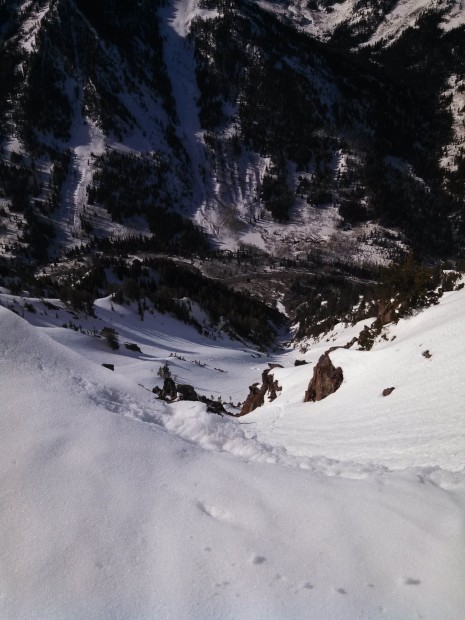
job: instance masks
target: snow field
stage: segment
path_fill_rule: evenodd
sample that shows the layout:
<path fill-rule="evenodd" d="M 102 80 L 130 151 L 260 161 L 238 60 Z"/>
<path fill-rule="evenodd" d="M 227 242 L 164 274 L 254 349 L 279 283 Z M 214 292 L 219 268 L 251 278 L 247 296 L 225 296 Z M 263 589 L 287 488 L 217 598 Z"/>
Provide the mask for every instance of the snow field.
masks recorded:
<path fill-rule="evenodd" d="M 120 332 L 120 339 L 139 343 L 143 354 L 126 351 L 111 352 L 102 340 L 54 326 L 67 314 L 64 309 L 46 314 L 25 312 L 35 327 L 8 310 L 0 307 L 0 487 L 3 499 L 0 505 L 0 616 L 8 618 L 338 618 L 429 618 L 462 619 L 465 606 L 464 512 L 465 506 L 463 388 L 460 382 L 464 290 L 446 294 L 437 306 L 389 328 L 388 341 L 380 340 L 371 352 L 336 350 L 330 357 L 343 367 L 345 379 L 340 391 L 320 403 L 300 403 L 313 367 L 323 349 L 347 342 L 359 326 L 345 330 L 341 326 L 307 351 L 308 366 L 292 367 L 293 360 L 304 355 L 292 350 L 278 358 L 286 368 L 273 370 L 284 390 L 275 401 L 237 421 L 206 413 L 203 404 L 183 402 L 168 406 L 138 385 L 155 374 L 151 369 L 166 359 L 199 390 L 207 379 L 219 393 L 241 383 L 244 397 L 248 384 L 258 379 L 267 359 L 237 343 L 210 340 L 163 314 L 138 320 L 134 308 L 112 306 L 109 298 L 97 302 L 97 325 L 113 324 Z M 204 358 L 209 350 L 208 369 L 191 362 L 191 357 Z M 388 398 L 379 394 L 388 383 L 397 387 Z M 115 373 L 99 366 L 104 361 L 115 362 Z M 1 301 L 13 305 L 12 297 L 2 290 Z M 433 356 L 428 359 L 420 355 L 427 348 Z M 168 357 L 171 351 L 186 359 Z"/>
<path fill-rule="evenodd" d="M 295 370 L 274 370 L 274 376 L 283 387 L 283 394 L 269 406 L 261 409 L 255 416 L 256 423 L 250 427 L 260 440 L 285 447 L 291 454 L 326 457 L 340 461 L 351 461 L 368 465 L 375 463 L 394 469 L 413 467 L 439 467 L 446 470 L 463 472 L 465 448 L 465 386 L 462 380 L 463 364 L 463 313 L 465 293 L 461 291 L 445 294 L 440 304 L 388 328 L 385 340 L 381 338 L 370 352 L 340 349 L 329 354 L 334 364 L 343 368 L 344 382 L 338 392 L 320 403 L 302 404 L 305 382 L 311 373 L 304 365 Z M 315 345 L 305 357 L 314 364 L 320 355 L 331 346 L 347 343 L 368 321 L 346 330 L 336 329 L 334 336 Z M 391 387 L 396 387 L 390 396 L 382 398 L 382 390 Z M 429 351 L 430 359 L 422 354 Z"/>

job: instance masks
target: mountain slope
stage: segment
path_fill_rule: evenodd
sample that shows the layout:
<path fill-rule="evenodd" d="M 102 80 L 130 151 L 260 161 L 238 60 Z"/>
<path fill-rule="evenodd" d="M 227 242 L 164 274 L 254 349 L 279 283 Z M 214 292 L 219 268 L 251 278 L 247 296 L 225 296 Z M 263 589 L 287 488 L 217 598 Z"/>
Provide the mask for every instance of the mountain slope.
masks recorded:
<path fill-rule="evenodd" d="M 415 468 L 396 473 L 365 465 L 358 470 L 349 463 L 299 458 L 257 440 L 247 439 L 236 422 L 203 413 L 201 404 L 179 402 L 170 409 L 124 376 L 99 367 L 52 340 L 9 311 L 1 308 L 0 390 L 3 402 L 1 421 L 1 484 L 3 495 L 0 523 L 3 554 L 0 564 L 3 577 L 2 615 L 20 617 L 130 618 L 187 616 L 276 618 L 317 616 L 382 618 L 411 616 L 461 618 L 464 602 L 461 585 L 465 572 L 463 556 L 463 474 Z M 173 418 L 185 421 L 177 429 L 189 442 L 167 431 Z M 340 391 L 350 403 L 352 374 L 347 371 L 347 385 Z M 411 353 L 398 332 L 400 355 Z M 446 320 L 454 302 L 444 304 L 442 316 Z M 311 408 L 326 408 L 339 394 Z M 195 445 L 203 435 L 208 452 Z M 309 420 L 314 414 L 309 410 L 299 414 Z M 458 305 L 463 306 L 463 295 L 455 294 Z M 357 365 L 346 357 L 345 367 Z M 280 462 L 260 465 L 257 460 Z M 404 417 L 416 413 L 405 408 Z M 216 440 L 224 434 L 222 448 Z M 364 438 L 359 436 L 362 456 Z"/>
<path fill-rule="evenodd" d="M 329 354 L 334 364 L 343 368 L 345 382 L 335 394 L 319 403 L 303 403 L 303 382 L 312 375 L 307 366 L 274 370 L 274 376 L 283 387 L 283 392 L 275 401 L 255 413 L 251 432 L 262 440 L 286 447 L 290 453 L 329 457 L 338 460 L 366 463 L 369 469 L 374 462 L 395 469 L 410 467 L 438 468 L 463 472 L 463 455 L 465 447 L 465 419 L 462 405 L 465 393 L 461 379 L 462 351 L 456 344 L 462 331 L 465 294 L 463 290 L 444 294 L 440 303 L 412 317 L 387 326 L 370 351 L 338 349 Z M 319 342 L 309 342 L 309 351 L 300 357 L 314 365 L 322 353 L 333 346 L 343 346 L 368 323 L 363 322 L 346 329 L 340 324 Z M 387 398 L 382 396 L 383 389 L 396 388 Z"/>
<path fill-rule="evenodd" d="M 43 263 L 57 254 L 97 238 L 152 233 L 174 246 L 179 240 L 168 224 L 176 213 L 186 252 L 205 250 L 206 238 L 192 241 L 192 221 L 205 232 L 209 240 L 231 250 L 249 243 L 278 256 L 304 257 L 316 253 L 328 264 L 341 257 L 348 263 L 385 262 L 397 257 L 407 243 L 420 254 L 457 258 L 463 247 L 462 120 L 463 26 L 454 5 L 407 3 L 325 3 L 309 9 L 314 25 L 324 15 L 326 35 L 303 31 L 292 17 L 301 4 L 221 1 L 140 2 L 129 12 L 124 3 L 65 0 L 35 3 L 9 1 L 3 4 L 0 116 L 2 120 L 0 184 L 0 241 L 4 258 Z M 395 37 L 389 39 L 378 33 L 396 16 Z M 379 244 L 366 243 L 369 236 L 379 239 Z"/>
<path fill-rule="evenodd" d="M 320 40 L 327 40 L 343 29 L 366 44 L 371 45 L 381 41 L 383 45 L 390 44 L 398 38 L 404 30 L 416 25 L 418 17 L 427 12 L 436 12 L 440 15 L 442 28 L 446 31 L 464 26 L 465 22 L 462 3 L 458 0 L 452 0 L 445 2 L 434 0 L 391 0 L 383 2 L 372 0 L 323 1 L 305 2 L 301 0 L 260 1 L 260 5 Z"/>
<path fill-rule="evenodd" d="M 437 265 L 460 267 L 465 246 L 464 115 L 465 43 L 462 3 L 409 0 L 286 1 L 220 0 L 100 0 L 5 0 L 0 3 L 0 489 L 0 616 L 7 618 L 238 618 L 429 619 L 462 620 L 465 603 L 465 468 L 465 390 L 462 378 L 465 291 L 457 273 L 443 272 Z M 345 377 L 338 391 L 317 404 L 302 402 L 319 355 L 337 345 L 330 355 Z M 250 387 L 275 362 L 276 398 L 244 417 L 236 417 Z M 180 400 L 181 387 L 223 407 L 223 416 L 209 413 L 204 402 Z M 364 331 L 372 351 L 358 338 L 365 323 L 348 324 L 359 316 L 378 317 L 380 331 Z M 168 374 L 177 385 L 171 404 L 157 397 Z M 378 269 L 414 248 L 395 270 Z"/>

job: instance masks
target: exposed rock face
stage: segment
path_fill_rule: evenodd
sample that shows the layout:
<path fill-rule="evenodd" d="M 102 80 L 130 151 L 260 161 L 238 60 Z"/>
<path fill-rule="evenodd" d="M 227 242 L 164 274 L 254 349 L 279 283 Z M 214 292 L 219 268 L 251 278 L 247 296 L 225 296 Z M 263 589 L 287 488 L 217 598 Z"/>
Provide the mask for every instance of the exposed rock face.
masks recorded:
<path fill-rule="evenodd" d="M 333 393 L 339 388 L 343 381 L 343 373 L 341 367 L 335 368 L 327 354 L 323 354 L 314 368 L 313 376 L 305 393 L 304 402 L 319 401 Z"/>
<path fill-rule="evenodd" d="M 399 303 L 395 302 L 380 301 L 378 305 L 377 316 L 377 320 L 380 327 L 387 325 L 389 323 L 396 322 L 398 318 L 396 314 L 396 309 Z"/>
<path fill-rule="evenodd" d="M 238 416 L 242 416 L 247 414 L 264 404 L 264 398 L 266 390 L 266 386 L 263 390 L 263 384 L 260 388 L 258 383 L 253 383 L 249 388 L 249 394 L 244 402 L 240 412 Z"/>
<path fill-rule="evenodd" d="M 207 406 L 207 412 L 214 413 L 220 415 L 224 414 L 229 415 L 232 414 L 228 413 L 221 402 L 210 399 L 204 396 L 198 396 L 198 400 L 206 404 Z"/>
<path fill-rule="evenodd" d="M 160 399 L 167 400 L 174 400 L 177 396 L 177 392 L 175 382 L 169 377 L 164 379 L 163 389 L 158 393 Z"/>
<path fill-rule="evenodd" d="M 176 389 L 180 400 L 195 401 L 199 400 L 198 396 L 195 390 L 192 385 L 186 384 L 177 384 Z"/>
<path fill-rule="evenodd" d="M 359 348 L 362 350 L 369 350 L 372 348 L 377 332 L 375 328 L 371 328 L 365 325 L 363 329 L 360 333 L 358 339 Z"/>
<path fill-rule="evenodd" d="M 222 403 L 197 394 L 193 386 L 186 384 L 175 384 L 172 378 L 165 378 L 162 390 L 158 387 L 153 388 L 152 392 L 158 396 L 158 398 L 171 403 L 177 400 L 194 401 L 199 401 L 205 403 L 207 406 L 207 412 L 209 412 L 221 415 L 223 414 L 230 415 L 225 409 Z"/>
<path fill-rule="evenodd" d="M 325 355 L 329 355 L 332 352 L 338 349 L 350 349 L 353 345 L 359 341 L 359 338 L 355 337 L 353 337 L 351 341 L 347 342 L 345 345 L 341 346 L 333 346 L 328 349 L 325 351 Z M 366 326 L 364 329 L 368 329 Z M 297 365 L 299 364 L 294 364 Z"/>
<path fill-rule="evenodd" d="M 207 406 L 207 412 L 209 412 L 221 415 L 222 414 L 228 414 L 223 405 L 222 402 L 213 400 L 204 396 L 198 395 L 192 385 L 186 384 L 177 384 L 176 387 L 178 395 L 179 400 L 194 401 L 199 401 L 205 403 Z"/>
<path fill-rule="evenodd" d="M 262 383 L 259 388 L 259 383 L 255 383 L 249 386 L 249 393 L 240 411 L 239 416 L 246 415 L 264 404 L 265 400 L 265 396 L 268 391 L 268 397 L 271 403 L 277 396 L 277 392 L 281 391 L 281 388 L 270 372 L 274 368 L 282 368 L 282 366 L 278 364 L 269 364 L 269 368 L 262 373 Z"/>
<path fill-rule="evenodd" d="M 355 336 L 354 336 L 351 341 L 347 342 L 342 348 L 346 349 L 350 349 L 354 344 L 358 342 L 358 338 Z"/>

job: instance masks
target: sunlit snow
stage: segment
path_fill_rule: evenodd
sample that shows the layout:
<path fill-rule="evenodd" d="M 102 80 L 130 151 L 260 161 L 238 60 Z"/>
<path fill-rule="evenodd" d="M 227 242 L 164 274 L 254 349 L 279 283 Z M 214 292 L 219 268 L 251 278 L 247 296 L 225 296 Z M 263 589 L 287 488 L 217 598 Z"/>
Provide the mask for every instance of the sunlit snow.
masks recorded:
<path fill-rule="evenodd" d="M 0 300 L 32 323 L 0 307 L 1 480 L 0 537 L 2 547 L 0 617 L 26 618 L 393 618 L 462 619 L 465 607 L 464 574 L 465 447 L 464 386 L 462 374 L 464 290 L 445 294 L 440 304 L 392 327 L 371 351 L 336 350 L 330 355 L 344 370 L 344 382 L 338 392 L 320 403 L 301 403 L 314 365 L 323 349 L 348 342 L 360 326 L 345 328 L 341 325 L 319 343 L 308 343 L 308 351 L 290 350 L 268 357 L 238 342 L 208 338 L 164 315 L 146 313 L 142 322 L 133 307 L 115 305 L 109 298 L 96 303 L 96 317 L 75 317 L 90 332 L 112 324 L 120 334 L 120 342 L 137 342 L 142 352 L 111 351 L 101 338 L 58 326 L 71 316 L 59 301 L 53 311 L 40 301 L 13 297 L 3 289 Z M 243 399 L 250 383 L 258 380 L 268 361 L 278 361 L 285 367 L 274 371 L 283 389 L 277 399 L 246 417 L 236 419 L 208 414 L 201 403 L 181 402 L 168 405 L 156 399 L 150 389 L 160 381 L 155 372 L 166 360 L 177 376 L 203 393 Z M 396 387 L 390 397 L 381 397 L 382 388 Z M 308 365 L 293 367 L 294 359 L 306 358 Z M 115 373 L 99 365 L 114 362 Z M 35 306 L 36 313 L 28 312 L 25 303 Z"/>

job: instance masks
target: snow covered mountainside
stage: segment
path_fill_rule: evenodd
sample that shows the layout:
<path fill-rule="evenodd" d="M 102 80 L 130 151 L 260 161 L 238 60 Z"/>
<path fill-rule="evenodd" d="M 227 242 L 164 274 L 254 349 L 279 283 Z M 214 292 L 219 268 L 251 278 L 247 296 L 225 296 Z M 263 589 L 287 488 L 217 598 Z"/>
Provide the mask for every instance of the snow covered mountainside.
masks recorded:
<path fill-rule="evenodd" d="M 321 1 L 307 2 L 302 0 L 272 1 L 263 0 L 259 4 L 270 11 L 278 14 L 283 19 L 289 20 L 308 33 L 323 40 L 331 38 L 336 30 L 344 28 L 352 30 L 365 39 L 364 44 L 372 45 L 378 42 L 391 43 L 400 36 L 404 30 L 415 26 L 419 17 L 429 12 L 437 12 L 440 17 L 441 28 L 449 30 L 463 26 L 465 22 L 465 14 L 462 0 L 392 0 L 388 2 L 378 2 L 371 0 Z"/>
<path fill-rule="evenodd" d="M 409 246 L 424 255 L 455 257 L 463 253 L 464 208 L 463 203 L 463 6 L 459 3 L 426 1 L 317 3 L 214 0 L 142 1 L 131 7 L 122 2 L 73 0 L 31 2 L 8 0 L 0 6 L 1 81 L 0 260 L 45 262 L 70 250 L 98 240 L 132 235 L 155 236 L 160 249 L 200 252 L 206 245 L 232 250 L 251 245 L 276 257 L 317 257 L 325 263 L 386 264 Z"/>
<path fill-rule="evenodd" d="M 461 620 L 465 615 L 465 433 L 463 365 L 465 238 L 465 31 L 463 3 L 452 0 L 313 0 L 98 0 L 2 0 L 0 8 L 0 619 L 274 619 Z M 339 389 L 323 400 L 304 403 L 310 380 L 328 349 Z M 262 405 L 245 414 L 252 397 L 263 396 L 260 380 L 272 387 Z"/>
<path fill-rule="evenodd" d="M 291 349 L 270 357 L 225 339 L 214 341 L 162 314 L 146 315 L 142 322 L 136 311 L 105 299 L 96 303 L 95 315 L 79 331 L 57 327 L 69 312 L 56 301 L 54 310 L 39 300 L 14 297 L 3 291 L 0 311 L 1 477 L 0 539 L 2 549 L 0 615 L 6 618 L 312 618 L 414 618 L 460 620 L 464 613 L 465 541 L 465 447 L 464 386 L 462 375 L 465 292 L 464 288 L 445 294 L 438 305 L 389 326 L 370 351 L 337 349 L 329 355 L 344 371 L 344 382 L 337 392 L 320 403 L 302 403 L 313 368 L 323 350 L 346 343 L 360 327 L 337 326 L 323 341 L 308 343 L 306 352 Z M 189 381 L 196 389 L 238 397 L 270 361 L 283 365 L 272 370 L 282 389 L 277 398 L 242 419 L 206 413 L 203 403 L 180 401 L 169 405 L 157 399 L 150 389 L 158 382 L 157 367 L 167 362 L 181 383 Z M 91 324 L 117 326 L 121 338 L 140 348 L 113 350 L 91 333 Z M 385 387 L 396 388 L 388 397 L 380 395 Z M 295 367 L 294 360 L 304 358 L 307 364 Z M 114 372 L 100 366 L 113 362 Z"/>

